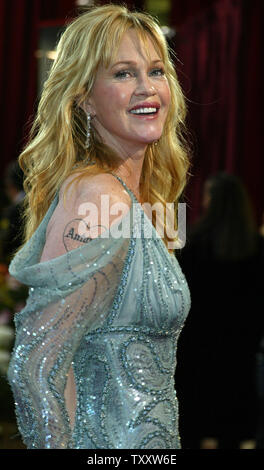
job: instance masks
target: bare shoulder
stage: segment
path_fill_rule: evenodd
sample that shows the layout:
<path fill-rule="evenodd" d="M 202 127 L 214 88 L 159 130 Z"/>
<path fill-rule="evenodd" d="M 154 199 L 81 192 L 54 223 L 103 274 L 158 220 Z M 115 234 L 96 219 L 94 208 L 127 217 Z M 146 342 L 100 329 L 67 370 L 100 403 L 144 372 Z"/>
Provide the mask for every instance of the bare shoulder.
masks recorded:
<path fill-rule="evenodd" d="M 102 173 L 95 175 L 89 175 L 84 177 L 79 180 L 78 184 L 73 184 L 69 187 L 69 191 L 67 193 L 67 200 L 71 200 L 71 205 L 79 204 L 81 200 L 88 200 L 98 204 L 98 199 L 101 199 L 102 195 L 108 195 L 111 200 L 110 202 L 114 203 L 118 201 L 126 203 L 130 205 L 131 198 L 120 182 L 112 175 L 108 173 Z M 60 197 L 61 199 L 68 183 L 72 181 L 77 174 L 71 175 L 64 181 L 60 191 Z"/>
<path fill-rule="evenodd" d="M 83 180 L 80 185 L 80 192 L 79 197 L 88 197 L 96 200 L 104 195 L 109 196 L 111 204 L 115 203 L 119 201 L 129 204 L 131 199 L 129 195 L 122 185 L 112 174 L 102 173 L 88 178 L 87 181 Z"/>
<path fill-rule="evenodd" d="M 132 204 L 131 198 L 120 182 L 111 174 L 102 173 L 97 175 L 90 176 L 81 180 L 80 182 L 78 191 L 73 201 L 74 207 L 74 211 L 78 210 L 79 213 L 84 214 L 85 210 L 92 212 L 94 208 L 100 218 L 103 212 L 102 218 L 109 220 L 109 224 L 105 226 L 108 228 L 117 218 L 118 213 L 123 216 L 128 212 Z"/>
<path fill-rule="evenodd" d="M 78 185 L 71 185 L 67 194 L 65 206 L 63 199 L 63 194 L 68 182 L 72 181 L 73 175 L 70 175 L 64 182 L 61 188 L 58 204 L 48 224 L 46 234 L 46 243 L 42 254 L 41 261 L 47 260 L 63 254 L 67 251 L 77 248 L 90 240 L 99 236 L 113 224 L 117 222 L 125 216 L 129 211 L 132 204 L 130 196 L 124 189 L 122 185 L 113 175 L 107 174 L 100 174 L 87 177 L 81 179 Z"/>

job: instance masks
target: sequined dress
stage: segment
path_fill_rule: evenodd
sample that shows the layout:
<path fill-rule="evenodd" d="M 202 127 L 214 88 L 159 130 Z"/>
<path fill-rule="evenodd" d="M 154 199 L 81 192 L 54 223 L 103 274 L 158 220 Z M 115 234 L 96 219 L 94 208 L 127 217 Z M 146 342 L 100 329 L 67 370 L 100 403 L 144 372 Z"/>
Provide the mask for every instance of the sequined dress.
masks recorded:
<path fill-rule="evenodd" d="M 174 381 L 177 341 L 189 311 L 191 302 L 189 288 L 176 258 L 168 252 L 162 240 L 133 193 L 119 176 L 115 175 L 131 197 L 131 208 L 120 221 L 88 243 L 46 262 L 39 262 L 45 243 L 47 225 L 58 203 L 58 191 L 43 220 L 27 243 L 16 255 L 9 266 L 10 274 L 30 287 L 26 306 L 14 316 L 16 334 L 7 377 L 14 396 L 17 424 L 25 446 L 30 449 L 181 449 L 178 427 L 178 404 Z M 71 426 L 64 393 L 70 366 L 74 372 L 76 399 L 74 428 Z"/>

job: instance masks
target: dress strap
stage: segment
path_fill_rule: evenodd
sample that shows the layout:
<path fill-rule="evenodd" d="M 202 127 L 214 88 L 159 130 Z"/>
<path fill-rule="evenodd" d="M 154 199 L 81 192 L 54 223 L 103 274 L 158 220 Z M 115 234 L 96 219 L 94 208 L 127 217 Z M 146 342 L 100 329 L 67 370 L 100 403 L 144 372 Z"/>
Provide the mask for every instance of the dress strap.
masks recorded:
<path fill-rule="evenodd" d="M 139 203 L 139 202 L 132 190 L 128 188 L 128 187 L 125 182 L 121 179 L 121 177 L 112 172 L 111 173 L 112 175 L 117 178 L 129 194 L 132 200 L 133 201 Z"/>

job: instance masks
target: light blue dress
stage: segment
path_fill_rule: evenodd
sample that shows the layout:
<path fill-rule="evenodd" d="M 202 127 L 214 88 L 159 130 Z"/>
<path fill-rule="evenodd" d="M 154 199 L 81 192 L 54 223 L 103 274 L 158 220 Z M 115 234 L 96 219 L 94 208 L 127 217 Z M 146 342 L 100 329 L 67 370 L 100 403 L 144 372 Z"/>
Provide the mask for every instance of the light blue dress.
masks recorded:
<path fill-rule="evenodd" d="M 191 300 L 187 283 L 176 258 L 168 252 L 162 240 L 133 193 L 119 176 L 115 175 L 131 197 L 131 207 L 125 216 L 100 235 L 79 247 L 48 261 L 39 263 L 45 243 L 47 225 L 58 203 L 58 191 L 44 218 L 30 239 L 13 259 L 9 267 L 10 274 L 30 288 L 26 306 L 14 316 L 16 335 L 7 377 L 15 399 L 15 409 L 18 428 L 27 449 L 181 449 L 178 427 L 178 405 L 174 382 L 177 342 L 190 308 Z M 64 394 L 70 366 L 74 371 L 74 380 L 76 387 L 75 425 L 72 430 Z"/>

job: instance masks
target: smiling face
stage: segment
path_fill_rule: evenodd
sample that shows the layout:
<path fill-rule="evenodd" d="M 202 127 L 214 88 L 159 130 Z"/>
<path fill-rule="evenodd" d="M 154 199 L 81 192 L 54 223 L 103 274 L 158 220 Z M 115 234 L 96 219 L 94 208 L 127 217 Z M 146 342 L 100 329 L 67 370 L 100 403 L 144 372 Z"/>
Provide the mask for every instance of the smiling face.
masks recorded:
<path fill-rule="evenodd" d="M 94 85 L 86 109 L 93 115 L 92 123 L 102 138 L 104 142 L 117 150 L 122 154 L 124 151 L 133 153 L 140 149 L 146 148 L 147 144 L 154 142 L 161 137 L 170 104 L 170 88 L 164 72 L 164 65 L 160 55 L 156 50 L 150 38 L 148 38 L 148 50 L 150 57 L 150 61 L 140 42 L 135 31 L 131 30 L 124 34 L 114 62 L 107 69 L 99 67 Z M 130 112 L 135 106 L 143 109 L 144 114 L 138 114 L 140 110 L 135 113 Z M 153 114 L 145 114 L 147 111 L 156 112 Z"/>

